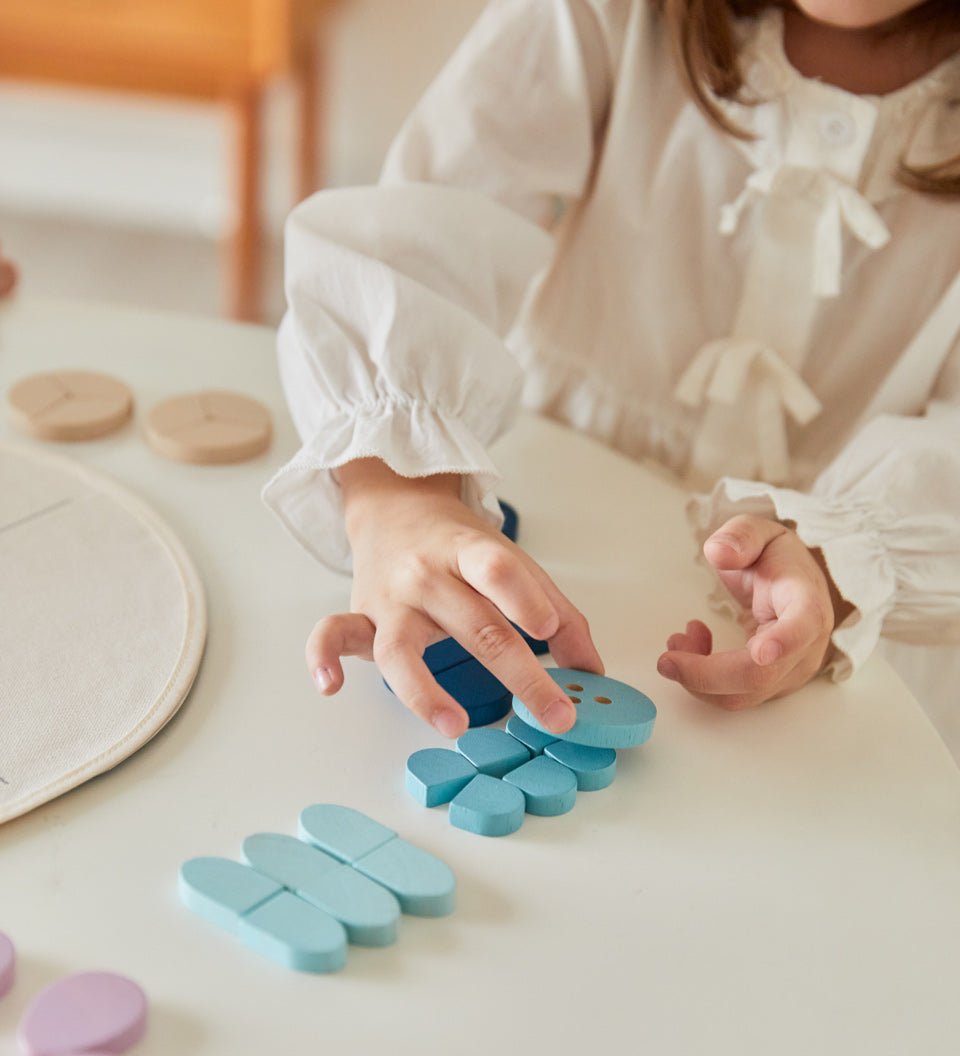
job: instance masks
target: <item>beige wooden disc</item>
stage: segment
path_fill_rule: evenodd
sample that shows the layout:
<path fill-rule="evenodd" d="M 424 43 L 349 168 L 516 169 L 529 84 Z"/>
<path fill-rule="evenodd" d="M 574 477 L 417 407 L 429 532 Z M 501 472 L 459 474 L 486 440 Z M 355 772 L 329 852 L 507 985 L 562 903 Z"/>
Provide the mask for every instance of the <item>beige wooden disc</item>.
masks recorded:
<path fill-rule="evenodd" d="M 240 462 L 257 456 L 268 448 L 272 437 L 272 420 L 266 407 L 250 397 L 225 391 L 210 390 L 171 398 L 155 406 L 146 418 L 145 430 L 148 443 L 158 454 L 174 460 L 197 464 L 218 464 Z"/>
<path fill-rule="evenodd" d="M 134 401 L 132 392 L 124 383 L 110 376 L 92 372 L 63 370 L 27 376 L 16 383 L 8 390 L 8 402 L 12 421 L 19 429 L 38 439 L 57 442 L 85 441 L 104 436 L 119 429 L 132 415 Z"/>

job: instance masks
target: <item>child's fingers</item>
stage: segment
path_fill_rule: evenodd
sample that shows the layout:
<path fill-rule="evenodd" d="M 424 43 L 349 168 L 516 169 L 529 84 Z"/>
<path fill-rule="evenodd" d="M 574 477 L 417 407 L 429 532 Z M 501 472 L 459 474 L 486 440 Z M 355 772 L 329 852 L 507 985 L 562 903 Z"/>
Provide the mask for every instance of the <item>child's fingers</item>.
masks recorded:
<path fill-rule="evenodd" d="M 686 635 L 673 635 L 658 662 L 659 673 L 682 684 L 695 697 L 733 710 L 758 704 L 800 687 L 820 670 L 835 618 L 824 575 L 796 534 L 779 523 L 751 516 L 739 516 L 727 521 L 704 545 L 704 552 L 749 615 L 748 622 L 756 629 L 743 650 L 699 656 L 692 637 L 703 632 L 688 625 Z"/>
<path fill-rule="evenodd" d="M 443 628 L 502 682 L 510 692 L 518 696 L 545 727 L 555 733 L 566 732 L 574 723 L 576 716 L 574 705 L 549 676 L 523 639 L 498 608 L 488 599 L 458 580 L 438 580 L 432 584 L 427 608 L 429 619 L 437 626 Z M 378 632 L 378 647 L 383 629 L 381 625 Z"/>
<path fill-rule="evenodd" d="M 543 569 L 518 548 L 504 546 L 502 540 L 480 539 L 460 549 L 458 556 L 459 570 L 465 582 L 493 603 L 500 612 L 534 638 L 550 641 L 551 651 L 560 666 L 603 674 L 603 663 L 593 642 L 586 619 L 557 587 Z"/>
<path fill-rule="evenodd" d="M 790 530 L 778 522 L 750 515 L 739 515 L 730 519 L 707 539 L 703 545 L 704 555 L 713 567 L 720 570 L 736 570 L 748 568 L 755 563 L 769 543 Z"/>
<path fill-rule="evenodd" d="M 752 636 L 747 646 L 753 661 L 760 666 L 767 666 L 781 662 L 796 662 L 806 653 L 819 647 L 825 650 L 832 628 L 832 615 L 812 597 L 799 597 L 787 606 L 776 621 L 765 625 Z"/>
<path fill-rule="evenodd" d="M 699 697 L 730 697 L 759 703 L 775 693 L 784 675 L 794 665 L 782 663 L 759 667 L 754 661 L 748 649 L 742 649 L 705 655 L 681 651 L 668 651 L 659 657 L 657 669 L 662 676 L 678 682 L 692 694 Z"/>
<path fill-rule="evenodd" d="M 549 639 L 557 632 L 560 617 L 546 592 L 516 551 L 507 548 L 501 539 L 480 536 L 460 548 L 457 554 L 458 570 L 464 581 L 482 596 L 490 600 L 504 616 L 535 638 Z"/>
<path fill-rule="evenodd" d="M 466 711 L 444 690 L 440 687 L 422 658 L 433 623 L 406 610 L 404 617 L 398 620 L 385 620 L 378 626 L 374 646 L 374 658 L 381 674 L 394 693 L 408 709 L 432 726 L 445 737 L 456 738 L 466 731 L 469 721 Z"/>
<path fill-rule="evenodd" d="M 537 720 L 547 731 L 558 735 L 567 732 L 577 719 L 575 705 L 546 672 L 529 648 L 518 636 L 519 649 L 504 652 L 495 664 L 485 664 L 515 696 L 523 702 Z M 568 661 L 555 657 L 558 661 L 566 665 Z"/>
<path fill-rule="evenodd" d="M 699 620 L 692 620 L 688 622 L 686 633 L 693 643 L 694 647 L 694 651 L 708 656 L 711 652 L 713 647 L 712 634 L 710 629 L 706 624 Z"/>
<path fill-rule="evenodd" d="M 540 566 L 533 565 L 533 574 L 542 587 L 558 615 L 558 628 L 550 639 L 550 652 L 558 666 L 603 675 L 605 670 L 604 665 L 592 637 L 587 619 L 560 590 Z"/>
<path fill-rule="evenodd" d="M 709 655 L 712 649 L 712 634 L 709 628 L 699 620 L 693 620 L 688 622 L 685 632 L 672 634 L 667 641 L 667 650 L 698 653 L 704 655 Z"/>
<path fill-rule="evenodd" d="M 592 638 L 586 618 L 574 606 L 570 605 L 568 610 L 562 610 L 560 625 L 557 632 L 550 641 L 550 653 L 558 666 L 601 675 L 605 674 L 605 667 Z"/>
<path fill-rule="evenodd" d="M 343 686 L 343 674 L 340 658 L 344 656 L 357 656 L 368 660 L 372 659 L 375 629 L 371 621 L 360 613 L 342 613 L 322 619 L 316 624 L 308 638 L 305 649 L 305 657 L 308 669 L 319 690 L 326 695 L 334 694 Z"/>
<path fill-rule="evenodd" d="M 834 625 L 834 612 L 825 578 L 804 545 L 792 532 L 769 547 L 763 561 L 762 575 L 756 580 L 761 589 L 758 602 L 755 597 L 752 607 L 753 614 L 758 620 L 758 628 L 747 644 L 755 663 L 763 666 L 789 660 L 796 662 L 810 650 L 824 649 Z"/>

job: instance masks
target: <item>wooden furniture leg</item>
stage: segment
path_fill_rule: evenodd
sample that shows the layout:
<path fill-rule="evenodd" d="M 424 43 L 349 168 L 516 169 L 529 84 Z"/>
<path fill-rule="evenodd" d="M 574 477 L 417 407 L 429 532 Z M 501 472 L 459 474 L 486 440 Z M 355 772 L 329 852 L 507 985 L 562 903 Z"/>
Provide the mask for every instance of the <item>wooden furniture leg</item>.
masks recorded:
<path fill-rule="evenodd" d="M 260 317 L 261 272 L 260 168 L 262 155 L 261 92 L 255 85 L 243 85 L 231 97 L 235 140 L 234 192 L 235 210 L 232 230 L 228 240 L 228 294 L 229 310 L 232 317 L 244 321 L 258 321 Z"/>
<path fill-rule="evenodd" d="M 297 113 L 296 127 L 297 135 L 293 189 L 295 202 L 301 201 L 316 191 L 324 178 L 324 159 L 319 156 L 320 145 L 325 141 L 320 127 L 324 116 L 318 97 L 323 61 L 323 50 L 318 27 L 313 25 L 310 41 L 294 71 L 294 84 Z"/>

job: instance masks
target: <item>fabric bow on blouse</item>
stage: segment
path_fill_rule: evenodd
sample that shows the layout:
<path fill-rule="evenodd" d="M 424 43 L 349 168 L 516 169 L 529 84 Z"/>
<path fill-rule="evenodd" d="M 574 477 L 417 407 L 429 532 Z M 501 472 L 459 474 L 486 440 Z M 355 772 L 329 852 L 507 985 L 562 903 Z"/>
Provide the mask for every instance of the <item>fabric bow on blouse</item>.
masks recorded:
<path fill-rule="evenodd" d="M 802 427 L 819 415 L 822 403 L 799 375 L 817 299 L 836 296 L 840 288 L 844 227 L 870 250 L 886 245 L 891 235 L 878 212 L 857 189 L 832 172 L 783 163 L 753 172 L 738 199 L 722 208 L 720 232 L 732 236 L 745 209 L 752 204 L 763 213 L 755 229 L 756 244 L 732 335 L 704 344 L 681 377 L 674 394 L 683 405 L 705 409 L 692 448 L 688 478 L 694 486 L 707 487 L 720 476 L 731 473 L 781 484 L 791 478 L 786 415 Z M 782 335 L 782 313 L 764 312 L 768 299 L 782 298 L 785 290 L 791 290 L 797 303 L 789 335 Z M 737 464 L 731 471 L 731 451 Z"/>

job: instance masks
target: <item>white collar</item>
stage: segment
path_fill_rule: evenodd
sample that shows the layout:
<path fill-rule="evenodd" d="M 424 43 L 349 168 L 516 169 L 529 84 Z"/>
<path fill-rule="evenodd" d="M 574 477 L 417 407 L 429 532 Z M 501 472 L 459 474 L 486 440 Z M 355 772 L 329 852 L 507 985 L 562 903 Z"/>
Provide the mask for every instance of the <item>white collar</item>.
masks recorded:
<path fill-rule="evenodd" d="M 960 52 L 949 57 L 923 76 L 886 96 L 859 95 L 800 73 L 787 59 L 783 38 L 783 14 L 779 8 L 769 8 L 756 17 L 742 20 L 737 25 L 746 97 L 763 100 L 754 105 L 715 100 L 734 123 L 756 138 L 735 144 L 757 169 L 772 169 L 787 164 L 829 170 L 834 176 L 858 187 L 873 204 L 903 190 L 895 175 L 901 158 L 919 165 L 960 153 Z M 847 133 L 831 142 L 822 133 L 831 124 Z"/>

